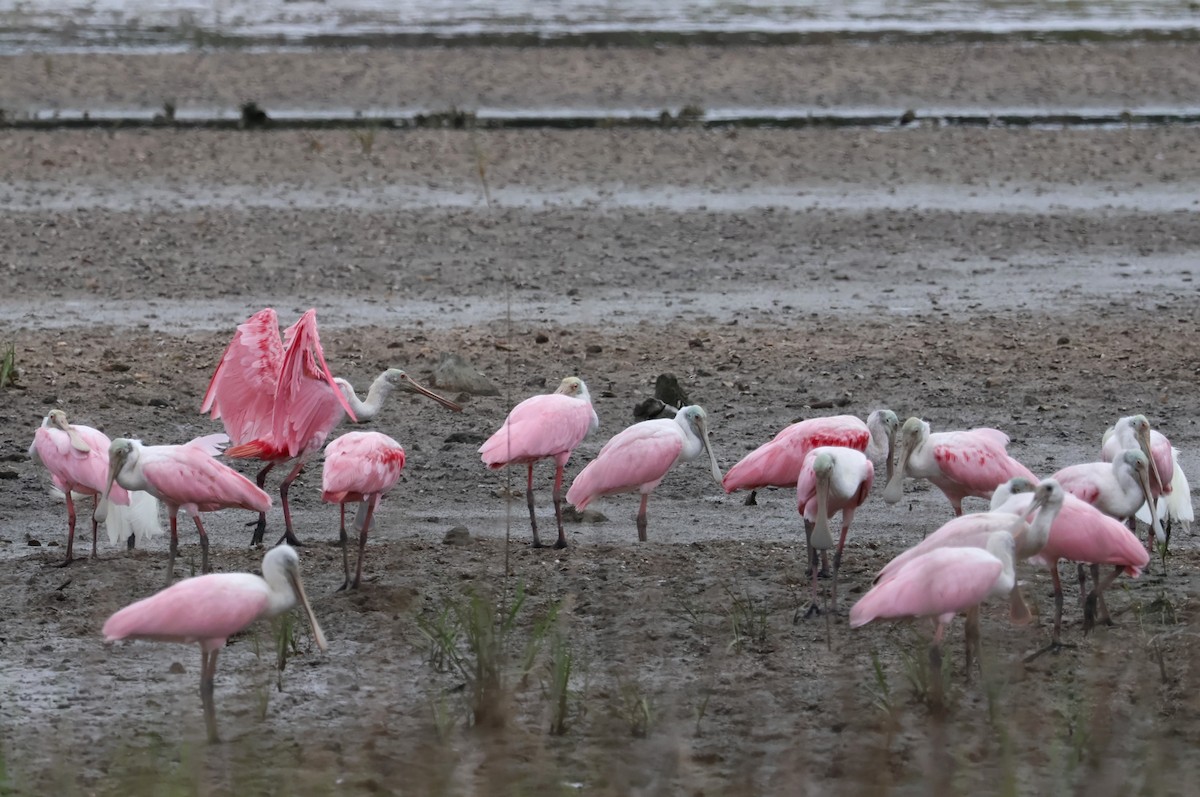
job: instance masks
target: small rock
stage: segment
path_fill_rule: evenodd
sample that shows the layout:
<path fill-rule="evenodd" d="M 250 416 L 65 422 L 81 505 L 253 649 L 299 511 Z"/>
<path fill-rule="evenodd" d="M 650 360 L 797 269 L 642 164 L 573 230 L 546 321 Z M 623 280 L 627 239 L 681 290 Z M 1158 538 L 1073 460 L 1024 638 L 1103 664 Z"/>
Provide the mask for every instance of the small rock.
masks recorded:
<path fill-rule="evenodd" d="M 601 346 L 597 344 L 591 344 L 586 347 L 586 354 L 600 354 L 603 350 Z"/>
<path fill-rule="evenodd" d="M 472 540 L 469 530 L 463 526 L 459 526 L 453 528 L 446 532 L 442 543 L 448 545 L 464 546 L 469 545 Z"/>
<path fill-rule="evenodd" d="M 166 408 L 170 406 L 169 402 L 167 400 L 159 398 L 153 398 L 148 400 L 147 405 L 154 407 Z"/>
<path fill-rule="evenodd" d="M 564 523 L 600 523 L 607 522 L 608 518 L 602 513 L 593 509 L 586 509 L 581 512 L 573 507 L 564 507 L 562 512 Z"/>
<path fill-rule="evenodd" d="M 169 674 L 185 674 L 185 669 L 181 662 L 176 661 L 171 664 L 168 670 Z"/>
<path fill-rule="evenodd" d="M 538 333 L 535 337 L 535 343 L 540 344 L 544 344 L 549 342 L 549 338 L 546 334 L 542 333 Z"/>
<path fill-rule="evenodd" d="M 480 372 L 466 360 L 456 354 L 448 353 L 443 355 L 435 369 L 431 382 L 432 386 L 445 390 L 454 390 L 476 395 L 499 395 L 499 390 Z"/>
<path fill-rule="evenodd" d="M 31 547 L 41 547 L 42 543 L 38 540 L 34 538 L 27 538 L 27 545 Z"/>
<path fill-rule="evenodd" d="M 1057 345 L 1063 346 L 1064 345 L 1069 345 L 1070 341 L 1069 337 L 1065 336 L 1061 336 L 1056 340 Z"/>
<path fill-rule="evenodd" d="M 5 480 L 14 480 L 19 478 L 19 473 L 14 470 L 4 470 L 0 472 L 0 479 Z"/>

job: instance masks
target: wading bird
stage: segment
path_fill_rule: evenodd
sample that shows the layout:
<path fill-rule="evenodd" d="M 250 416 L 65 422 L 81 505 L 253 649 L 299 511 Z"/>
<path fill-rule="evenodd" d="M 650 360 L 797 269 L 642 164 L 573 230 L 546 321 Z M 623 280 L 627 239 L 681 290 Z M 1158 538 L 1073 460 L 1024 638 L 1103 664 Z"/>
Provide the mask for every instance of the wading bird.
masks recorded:
<path fill-rule="evenodd" d="M 57 566 L 68 566 L 73 560 L 73 544 L 76 522 L 75 499 L 91 496 L 93 500 L 91 557 L 96 557 L 98 520 L 103 517 L 111 544 L 127 538 L 131 547 L 135 538 L 143 543 L 151 539 L 161 531 L 158 525 L 158 504 L 152 495 L 141 491 L 130 493 L 118 486 L 109 497 L 104 511 L 100 507 L 107 484 L 110 440 L 105 434 L 89 426 L 70 424 L 63 410 L 54 409 L 44 418 L 41 426 L 35 433 L 29 452 L 30 457 L 45 466 L 50 473 L 54 486 L 64 497 L 68 513 L 68 541 L 65 560 Z"/>
<path fill-rule="evenodd" d="M 720 484 L 721 473 L 708 437 L 707 414 L 699 405 L 690 405 L 679 409 L 674 419 L 655 419 L 637 423 L 618 433 L 603 446 L 596 458 L 577 475 L 567 493 L 566 500 L 582 511 L 594 498 L 617 493 L 638 492 L 642 495 L 637 521 L 639 542 L 647 539 L 647 504 L 649 495 L 677 462 L 694 460 L 704 451 L 708 454 L 714 479 Z"/>
<path fill-rule="evenodd" d="M 1150 489 L 1155 497 L 1172 492 L 1171 484 L 1173 476 L 1174 462 L 1173 451 L 1169 439 L 1156 430 L 1151 429 L 1148 419 L 1143 415 L 1122 417 L 1104 433 L 1102 440 L 1102 460 L 1109 462 L 1114 461 L 1123 450 L 1138 449 L 1148 458 Z"/>
<path fill-rule="evenodd" d="M 128 490 L 145 490 L 167 505 L 171 538 L 167 578 L 168 585 L 174 577 L 173 568 L 178 549 L 177 514 L 181 508 L 192 517 L 199 532 L 202 552 L 202 572 L 209 573 L 207 536 L 199 514 L 229 508 L 239 508 L 264 513 L 271 507 L 271 497 L 235 470 L 213 458 L 220 452 L 212 439 L 219 436 L 203 437 L 185 444 L 146 446 L 137 440 L 118 438 L 112 441 L 109 450 L 109 470 L 106 497 L 117 484 Z"/>
<path fill-rule="evenodd" d="M 1010 438 L 1002 432 L 989 428 L 977 428 L 973 430 L 931 433 L 929 424 L 913 416 L 905 422 L 899 434 L 895 472 L 884 489 L 884 501 L 892 505 L 902 498 L 904 477 L 927 479 L 946 495 L 956 516 L 962 515 L 962 499 L 968 496 L 990 498 L 996 487 L 1012 478 L 1020 476 L 1034 482 L 1038 481 L 1032 472 L 1005 451 Z"/>
<path fill-rule="evenodd" d="M 1031 495 L 1019 494 L 1020 512 L 1015 508 L 1010 511 L 1002 504 L 992 511 L 965 514 L 943 524 L 940 528 L 894 558 L 880 572 L 874 583 L 880 583 L 889 579 L 911 559 L 938 547 L 981 547 L 994 532 L 1005 531 L 1011 535 L 1015 542 L 1014 553 L 1017 561 L 1028 559 L 1041 551 L 1049 538 L 1051 526 L 1065 502 L 1066 493 L 1059 483 L 1052 479 L 1047 479 L 1034 486 Z"/>
<path fill-rule="evenodd" d="M 1151 470 L 1148 458 L 1136 447 L 1119 452 L 1111 462 L 1082 463 L 1061 469 L 1054 476 L 1068 492 L 1107 515 L 1127 524 L 1131 530 L 1136 528 L 1136 513 L 1142 505 L 1154 506 L 1154 500 L 1150 480 Z M 1165 542 L 1166 538 L 1157 516 L 1151 518 L 1151 551 L 1155 541 Z M 1081 594 L 1086 580 L 1083 563 L 1078 563 L 1078 572 Z M 1099 581 L 1099 565 L 1091 564 L 1093 582 Z M 1107 616 L 1102 594 L 1097 598 L 1102 615 Z"/>
<path fill-rule="evenodd" d="M 862 452 L 849 448 L 833 446 L 823 446 L 810 450 L 803 462 L 796 488 L 797 506 L 804 523 L 806 539 L 806 560 L 811 571 L 812 602 L 805 616 L 817 613 L 817 550 L 824 557 L 829 548 L 833 547 L 833 541 L 829 528 L 829 518 L 838 511 L 842 513 L 840 534 L 833 560 L 832 610 L 836 613 L 838 576 L 844 547 L 856 509 L 866 501 L 874 479 L 874 466 Z"/>
<path fill-rule="evenodd" d="M 950 547 L 984 547 L 993 533 L 1006 532 L 1014 539 L 1014 561 L 1021 561 L 1037 555 L 1044 547 L 1049 537 L 1050 529 L 1066 498 L 1066 493 L 1056 481 L 1047 479 L 1034 486 L 1021 476 L 1004 484 L 997 491 L 1011 496 L 1013 490 L 1024 490 L 1027 486 L 1032 495 L 1022 499 L 1021 512 L 1003 510 L 1002 505 L 989 512 L 966 514 L 951 520 L 917 544 L 892 559 L 880 572 L 874 583 L 882 583 L 892 578 L 911 560 L 937 548 Z M 1033 619 L 1015 581 L 1010 597 L 1010 618 L 1015 623 L 1024 624 Z M 968 670 L 971 662 L 971 644 L 978 641 L 977 617 L 969 616 L 966 634 L 968 642 L 967 656 Z M 1036 511 L 1036 517 L 1029 517 Z"/>
<path fill-rule="evenodd" d="M 340 504 L 340 541 L 343 553 L 345 579 L 339 590 L 356 589 L 360 586 L 364 550 L 374 511 L 382 497 L 391 490 L 400 478 L 405 462 L 405 452 L 401 445 L 393 439 L 381 433 L 355 431 L 342 435 L 326 447 L 322 478 L 322 501 Z M 359 532 L 358 560 L 354 579 L 351 583 L 348 559 L 348 539 L 345 520 L 346 503 L 358 502 L 354 525 Z"/>
<path fill-rule="evenodd" d="M 934 708 L 940 711 L 942 707 L 941 645 L 946 627 L 958 613 L 968 613 L 968 628 L 977 627 L 980 603 L 989 598 L 1010 596 L 1016 585 L 1014 560 L 1015 540 L 1006 530 L 989 535 L 984 547 L 947 547 L 936 548 L 911 559 L 889 579 L 876 585 L 853 606 L 850 613 L 850 627 L 856 628 L 875 620 L 928 617 L 934 621 L 935 629 L 930 649 Z M 978 645 L 978 639 L 967 638 L 967 646 Z"/>
<path fill-rule="evenodd" d="M 556 465 L 553 492 L 553 500 L 558 532 L 557 548 L 567 547 L 562 518 L 562 485 L 565 466 L 572 452 L 587 435 L 598 428 L 599 423 L 586 385 L 578 377 L 566 377 L 554 393 L 530 397 L 513 408 L 500 428 L 479 449 L 483 463 L 490 469 L 496 470 L 513 463 L 527 463 L 527 501 L 533 537 L 533 547 L 542 547 L 538 534 L 533 491 L 534 464 L 540 459 L 553 458 Z"/>
<path fill-rule="evenodd" d="M 222 420 L 233 446 L 224 453 L 231 458 L 257 459 L 266 463 L 256 477 L 261 489 L 271 468 L 282 462 L 296 462 L 279 487 L 286 531 L 281 539 L 297 545 L 287 493 L 309 458 L 322 449 L 329 434 L 347 416 L 355 423 L 373 419 L 393 388 L 403 387 L 426 396 L 457 412 L 462 407 L 420 386 L 401 369 L 388 369 L 373 381 L 365 401 L 361 401 L 347 380 L 333 378 L 325 361 L 318 334 L 315 309 L 310 309 L 286 331 L 281 343 L 275 310 L 267 307 L 238 327 L 212 378 L 200 410 Z M 265 515 L 261 513 L 251 542 L 260 544 L 266 527 Z"/>
<path fill-rule="evenodd" d="M 1120 451 L 1111 462 L 1097 462 L 1076 464 L 1059 470 L 1053 477 L 1071 494 L 1098 509 L 1105 514 L 1123 521 L 1131 519 L 1143 504 L 1153 504 L 1149 459 L 1137 448 Z M 1155 517 L 1152 530 L 1157 538 L 1162 539 L 1163 533 Z"/>
<path fill-rule="evenodd" d="M 263 576 L 245 573 L 204 575 L 186 579 L 116 612 L 104 623 L 103 632 L 108 643 L 126 638 L 199 644 L 202 656 L 200 689 L 209 741 L 219 742 L 213 697 L 215 672 L 218 654 L 228 638 L 260 618 L 276 616 L 300 604 L 311 626 L 314 640 L 320 651 L 328 649 L 325 637 L 306 597 L 301 579 L 299 557 L 290 546 L 279 546 L 267 552 L 262 563 Z"/>
<path fill-rule="evenodd" d="M 1115 566 L 1112 574 L 1094 586 L 1085 601 L 1084 630 L 1089 632 L 1094 625 L 1096 607 L 1102 593 L 1117 576 L 1124 572 L 1136 578 L 1149 562 L 1149 554 L 1133 533 L 1120 522 L 1070 494 L 1065 494 L 1061 508 L 1051 524 L 1049 536 L 1041 551 L 1030 559 L 1048 567 L 1051 573 L 1055 594 L 1055 619 L 1052 642 L 1033 656 L 1060 648 L 1063 593 L 1058 567 L 1059 560 Z M 1031 494 L 1017 494 L 997 510 L 1025 515 L 1034 499 Z"/>
<path fill-rule="evenodd" d="M 852 415 L 811 418 L 788 425 L 771 440 L 748 454 L 727 472 L 721 483 L 727 493 L 746 489 L 754 491 L 770 486 L 781 487 L 795 487 L 807 454 L 814 448 L 825 446 L 847 447 L 865 453 L 871 461 L 884 460 L 888 479 L 892 477 L 895 435 L 899 424 L 897 416 L 891 410 L 876 410 L 869 415 L 866 423 Z"/>
<path fill-rule="evenodd" d="M 1164 546 L 1168 545 L 1173 527 L 1178 525 L 1187 530 L 1194 518 L 1188 481 L 1178 463 L 1178 452 L 1166 437 L 1156 430 L 1151 429 L 1148 419 L 1142 415 L 1122 417 L 1103 435 L 1102 460 L 1115 461 L 1122 450 L 1140 450 L 1148 458 L 1150 492 L 1152 499 L 1134 515 L 1150 526 L 1155 535 L 1155 539 Z M 1135 528 L 1134 520 L 1129 520 L 1130 527 Z M 1155 541 L 1149 541 L 1151 548 L 1155 547 Z"/>

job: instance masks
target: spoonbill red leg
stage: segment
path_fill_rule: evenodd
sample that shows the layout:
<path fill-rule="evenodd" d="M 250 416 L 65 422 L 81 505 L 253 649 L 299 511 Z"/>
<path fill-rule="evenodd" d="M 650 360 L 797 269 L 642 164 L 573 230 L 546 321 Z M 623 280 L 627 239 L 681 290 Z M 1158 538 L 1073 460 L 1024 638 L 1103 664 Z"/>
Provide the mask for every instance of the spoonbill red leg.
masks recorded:
<path fill-rule="evenodd" d="M 982 676 L 982 657 L 980 633 L 980 607 L 976 605 L 967 609 L 965 613 L 965 628 L 966 666 L 965 679 L 967 683 L 971 682 L 973 671 L 973 661 L 979 663 Z"/>
<path fill-rule="evenodd" d="M 101 499 L 101 495 L 96 495 L 93 499 L 92 528 L 92 543 L 91 558 L 97 558 L 97 536 L 98 522 L 96 519 L 96 513 L 99 508 L 99 504 Z"/>
<path fill-rule="evenodd" d="M 216 743 L 220 742 L 216 722 L 214 698 L 214 679 L 219 649 L 207 651 L 202 644 L 201 650 L 202 656 L 201 683 L 200 689 L 209 743 Z"/>
<path fill-rule="evenodd" d="M 300 459 L 281 485 L 280 490 L 281 500 L 285 522 L 285 532 L 276 545 L 286 542 L 294 547 L 302 547 L 303 543 L 299 541 L 294 532 L 292 522 L 288 497 L 290 486 L 298 477 L 304 466 L 305 462 Z"/>
<path fill-rule="evenodd" d="M 371 496 L 366 502 L 366 508 L 359 536 L 359 549 L 354 582 L 350 584 L 349 579 L 348 564 L 346 572 L 346 581 L 339 590 L 340 591 L 350 588 L 357 590 L 360 585 L 362 568 L 366 542 L 375 508 L 379 501 L 379 494 Z M 343 547 L 345 544 L 344 519 L 343 521 Z M 344 517 L 344 503 L 343 505 L 343 519 Z"/>
<path fill-rule="evenodd" d="M 847 538 L 851 518 L 846 518 L 846 511 L 842 512 L 842 522 L 839 540 L 833 559 L 833 572 L 832 595 L 831 603 L 832 609 L 836 614 L 837 608 L 838 580 L 843 551 Z"/>
<path fill-rule="evenodd" d="M 254 530 L 251 541 L 252 545 L 261 545 L 266 527 L 266 512 L 259 514 L 258 520 L 248 524 L 254 526 Z M 268 474 L 274 467 L 276 463 L 270 462 L 258 471 L 255 481 L 258 487 L 265 490 L 265 485 Z"/>
<path fill-rule="evenodd" d="M 553 491 L 553 500 L 557 525 L 558 535 L 558 539 L 554 547 L 559 549 L 566 548 L 568 544 L 565 535 L 563 523 L 562 504 L 563 494 L 562 485 L 564 478 L 564 474 L 565 458 L 561 461 L 556 462 L 556 470 Z"/>
<path fill-rule="evenodd" d="M 1028 663 L 1048 652 L 1057 654 L 1062 648 L 1074 648 L 1074 644 L 1061 642 L 1061 624 L 1064 599 L 1062 583 L 1058 571 L 1058 561 L 1052 564 L 1050 570 L 1054 588 L 1055 610 L 1055 616 L 1051 642 L 1028 656 L 1023 660 Z"/>
<path fill-rule="evenodd" d="M 55 566 L 60 567 L 67 567 L 73 560 L 73 541 L 75 533 L 76 521 L 76 515 L 74 503 L 71 494 L 71 489 L 65 491 L 65 499 L 68 512 L 69 529 L 68 542 L 65 560 Z M 93 550 L 93 557 L 95 554 L 95 550 Z"/>
<path fill-rule="evenodd" d="M 1083 627 L 1085 634 L 1092 630 L 1097 620 L 1097 608 L 1101 606 L 1102 614 L 1099 621 L 1109 625 L 1113 624 L 1103 603 L 1103 593 L 1122 572 L 1124 568 L 1120 566 L 1114 567 L 1113 571 L 1102 580 L 1098 578 L 1098 565 L 1094 565 L 1096 578 L 1092 590 L 1088 595 L 1085 602 Z"/>
<path fill-rule="evenodd" d="M 177 513 L 171 513 L 170 521 L 171 540 L 167 573 L 167 585 L 171 584 L 174 574 L 174 564 L 177 554 L 178 545 L 177 528 Z M 210 572 L 208 556 L 208 541 L 206 532 L 198 513 L 192 516 L 199 532 L 202 555 L 202 573 Z"/>
<path fill-rule="evenodd" d="M 534 548 L 539 548 L 544 547 L 540 542 L 539 534 L 537 528 L 534 495 L 533 491 L 534 479 L 534 462 L 529 462 L 527 466 L 527 505 L 530 516 Z"/>
<path fill-rule="evenodd" d="M 639 512 L 637 516 L 637 522 L 638 538 L 641 543 L 647 541 L 647 508 L 649 493 L 645 493 L 641 497 Z"/>
<path fill-rule="evenodd" d="M 945 630 L 945 624 L 935 618 L 935 632 L 929 649 L 931 690 L 930 697 L 930 710 L 936 716 L 942 716 L 944 712 L 944 699 L 942 661 L 942 652 L 941 647 Z"/>
<path fill-rule="evenodd" d="M 340 532 L 339 539 L 343 554 L 344 574 L 344 580 L 343 584 L 338 591 L 342 591 L 347 589 L 350 583 L 350 572 L 348 558 L 348 536 L 346 531 L 345 518 L 345 503 L 339 504 L 340 520 Z"/>
<path fill-rule="evenodd" d="M 815 526 L 814 522 L 804 519 L 806 542 L 805 565 L 804 574 L 809 577 L 811 597 L 810 603 L 803 613 L 798 607 L 793 618 L 793 623 L 798 623 L 801 618 L 808 619 L 820 613 L 818 602 L 818 566 L 819 558 L 816 550 L 812 545 L 812 536 Z"/>

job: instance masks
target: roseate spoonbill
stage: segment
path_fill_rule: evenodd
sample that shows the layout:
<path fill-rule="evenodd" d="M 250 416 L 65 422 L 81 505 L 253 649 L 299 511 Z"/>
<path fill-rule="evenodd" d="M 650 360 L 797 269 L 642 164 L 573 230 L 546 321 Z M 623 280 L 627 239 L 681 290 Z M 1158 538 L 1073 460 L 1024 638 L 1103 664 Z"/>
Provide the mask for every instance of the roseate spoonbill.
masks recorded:
<path fill-rule="evenodd" d="M 811 418 L 788 425 L 771 440 L 748 454 L 725 474 L 721 485 L 728 494 L 745 488 L 754 491 L 770 486 L 781 487 L 795 487 L 807 453 L 819 446 L 848 447 L 865 453 L 873 461 L 884 458 L 888 479 L 892 477 L 894 441 L 899 422 L 894 412 L 885 409 L 871 412 L 866 423 L 852 415 Z"/>
<path fill-rule="evenodd" d="M 874 479 L 874 466 L 864 453 L 851 448 L 832 446 L 820 446 L 809 451 L 803 462 L 796 488 L 798 510 L 803 519 L 806 539 L 806 561 L 811 573 L 811 585 L 813 600 L 805 616 L 810 616 L 819 611 L 817 604 L 817 566 L 815 552 L 819 550 L 823 556 L 834 545 L 828 522 L 829 517 L 840 510 L 842 514 L 840 535 L 833 561 L 832 609 L 836 613 L 838 575 L 844 547 L 856 509 L 866 501 Z"/>
<path fill-rule="evenodd" d="M 322 652 L 327 649 L 326 639 L 306 597 L 301 578 L 299 557 L 291 546 L 279 546 L 267 552 L 262 563 L 262 576 L 246 573 L 211 574 L 185 579 L 116 612 L 104 623 L 103 632 L 108 643 L 127 638 L 199 644 L 202 656 L 200 689 L 209 741 L 219 742 L 213 698 L 214 680 L 218 654 L 228 638 L 261 618 L 276 616 L 300 604 L 308 619 L 316 645 Z"/>
<path fill-rule="evenodd" d="M 340 541 L 343 552 L 345 580 L 339 590 L 356 589 L 360 586 L 364 550 L 374 511 L 382 497 L 391 490 L 398 481 L 405 463 L 405 452 L 401 445 L 392 438 L 380 433 L 354 431 L 340 436 L 326 447 L 322 479 L 322 501 L 340 504 Z M 358 502 L 359 506 L 353 523 L 359 531 L 359 549 L 357 566 L 353 582 L 351 582 L 348 560 L 348 542 L 345 520 L 347 502 Z"/>
<path fill-rule="evenodd" d="M 1033 492 L 1032 501 L 1025 499 L 1022 513 L 996 510 L 964 515 L 951 520 L 920 542 L 892 559 L 876 577 L 875 584 L 889 580 L 910 560 L 938 547 L 983 547 L 991 534 L 1002 531 L 1013 536 L 1015 561 L 1028 559 L 1041 551 L 1049 536 L 1049 530 L 1065 499 L 1066 493 L 1056 481 L 1047 478 L 1035 486 L 1021 476 L 1002 485 L 1005 493 L 1028 488 Z M 1018 586 L 1015 582 L 1010 597 L 1010 619 L 1017 624 L 1026 624 L 1033 618 Z M 971 644 L 978 641 L 977 617 L 968 617 L 967 636 L 968 641 L 967 660 L 969 669 L 971 658 Z M 1030 516 L 1036 511 L 1036 516 L 1031 521 Z"/>
<path fill-rule="evenodd" d="M 202 572 L 209 572 L 207 535 L 200 518 L 200 513 L 229 508 L 240 508 L 263 513 L 270 509 L 271 499 L 264 491 L 236 471 L 213 458 L 220 450 L 213 445 L 213 436 L 207 436 L 185 444 L 146 446 L 140 441 L 123 438 L 113 439 L 109 449 L 109 467 L 107 495 L 116 484 L 128 490 L 143 490 L 152 494 L 166 505 L 169 519 L 171 538 L 167 577 L 167 584 L 171 582 L 178 545 L 177 532 L 177 514 L 181 508 L 192 517 L 199 532 L 202 552 Z"/>
<path fill-rule="evenodd" d="M 993 532 L 1003 531 L 1009 533 L 1015 540 L 1015 556 L 1017 561 L 1028 559 L 1041 552 L 1049 537 L 1052 524 L 1064 504 L 1067 493 L 1055 479 L 1045 479 L 1038 483 L 1030 495 L 1014 493 L 1011 497 L 1021 501 L 1019 514 L 1016 507 L 1011 512 L 1002 504 L 992 511 L 962 515 L 949 521 L 919 542 L 892 559 L 878 574 L 874 583 L 880 583 L 889 579 L 913 558 L 939 547 L 981 547 Z M 1005 482 L 1005 491 L 1014 489 L 1009 482 Z"/>
<path fill-rule="evenodd" d="M 1156 510 L 1152 516 L 1148 504 L 1140 508 L 1134 517 L 1152 526 L 1155 519 L 1164 530 L 1164 544 L 1169 543 L 1172 530 L 1177 526 L 1182 528 L 1185 532 L 1189 530 L 1194 518 L 1194 510 L 1191 499 L 1190 485 L 1178 461 L 1178 450 L 1172 448 L 1173 474 L 1171 481 L 1171 490 L 1169 494 L 1159 496 L 1156 503 Z"/>
<path fill-rule="evenodd" d="M 1142 505 L 1153 506 L 1154 501 L 1151 483 L 1151 463 L 1139 448 L 1131 448 L 1119 452 L 1111 462 L 1084 463 L 1066 467 L 1054 475 L 1069 492 L 1109 516 L 1126 523 L 1133 530 L 1137 511 Z M 1149 544 L 1152 551 L 1156 540 L 1164 543 L 1166 539 L 1158 518 L 1154 516 L 1150 523 L 1151 536 Z M 1081 591 L 1085 582 L 1084 567 L 1081 562 L 1078 567 Z M 1092 564 L 1093 581 L 1098 581 L 1098 565 Z"/>
<path fill-rule="evenodd" d="M 65 559 L 58 566 L 68 566 L 73 560 L 73 543 L 76 522 L 75 499 L 89 496 L 93 497 L 92 534 L 92 558 L 97 556 L 97 512 L 104 520 L 111 543 L 124 539 L 148 541 L 160 531 L 157 518 L 158 504 L 154 497 L 144 492 L 129 493 L 119 486 L 109 497 L 106 512 L 99 509 L 107 483 L 109 439 L 105 434 L 89 426 L 69 424 L 64 410 L 54 409 L 43 419 L 41 427 L 36 430 L 29 452 L 30 457 L 45 466 L 50 473 L 54 486 L 64 497 L 68 512 L 68 541 Z"/>
<path fill-rule="evenodd" d="M 222 420 L 233 446 L 224 453 L 231 458 L 259 459 L 267 464 L 257 474 L 257 484 L 262 489 L 268 473 L 278 462 L 296 462 L 281 484 L 280 493 L 286 529 L 283 539 L 294 545 L 299 544 L 292 525 L 288 491 L 310 457 L 322 448 L 329 434 L 346 416 L 358 424 L 374 417 L 393 388 L 401 386 L 431 398 L 454 411 L 461 411 L 461 406 L 422 387 L 400 369 L 389 369 L 374 380 L 364 401 L 360 400 L 348 381 L 334 378 L 326 364 L 317 329 L 315 308 L 309 310 L 285 332 L 281 344 L 275 310 L 266 307 L 240 325 L 216 368 L 200 410 Z M 265 514 L 261 513 L 251 542 L 261 543 L 266 524 Z"/>
<path fill-rule="evenodd" d="M 928 617 L 934 620 L 935 630 L 930 649 L 934 707 L 940 711 L 942 707 L 941 645 L 947 624 L 960 612 L 967 612 L 969 628 L 977 625 L 979 606 L 986 598 L 1011 595 L 1016 586 L 1015 565 L 1015 540 L 1006 530 L 991 533 L 983 547 L 936 548 L 911 559 L 888 580 L 877 584 L 853 606 L 850 612 L 850 627 L 855 628 L 878 619 L 897 619 L 913 617 Z M 968 637 L 968 650 L 973 640 Z"/>
<path fill-rule="evenodd" d="M 1123 521 L 1131 519 L 1143 504 L 1152 504 L 1151 469 L 1149 461 L 1141 451 L 1135 448 L 1119 452 L 1111 462 L 1096 462 L 1076 464 L 1059 470 L 1054 476 L 1069 493 L 1094 506 L 1105 514 Z M 1164 537 L 1156 517 L 1151 528 L 1159 541 Z"/>
<path fill-rule="evenodd" d="M 647 541 L 647 498 L 677 461 L 692 461 L 704 451 L 708 454 L 714 479 L 720 484 L 721 473 L 709 439 L 707 416 L 703 408 L 696 404 L 680 408 L 673 419 L 660 418 L 637 423 L 618 433 L 603 446 L 596 458 L 577 475 L 567 493 L 566 500 L 582 511 L 595 497 L 626 492 L 638 492 L 642 495 L 637 521 L 638 541 Z"/>
<path fill-rule="evenodd" d="M 1034 655 L 1060 648 L 1063 595 L 1057 562 L 1063 559 L 1074 562 L 1115 565 L 1112 575 L 1095 585 L 1085 601 L 1084 626 L 1086 632 L 1093 628 L 1095 607 L 1100 595 L 1122 571 L 1136 578 L 1149 562 L 1149 554 L 1133 533 L 1118 521 L 1072 495 L 1066 494 L 1061 508 L 1051 524 L 1049 536 L 1041 551 L 1031 559 L 1050 568 L 1055 593 L 1055 623 L 1051 644 Z M 1030 494 L 1017 494 L 999 510 L 1025 515 L 1033 498 Z"/>
<path fill-rule="evenodd" d="M 990 498 L 996 486 L 1018 475 L 1036 483 L 1035 475 L 1005 451 L 1010 438 L 1001 431 L 989 428 L 977 428 L 965 431 L 930 433 L 929 424 L 913 416 L 905 422 L 899 434 L 896 469 L 886 486 L 883 496 L 886 503 L 893 504 L 901 500 L 905 476 L 927 479 L 941 490 L 949 500 L 956 516 L 962 515 L 962 499 L 967 496 Z"/>
<path fill-rule="evenodd" d="M 564 378 L 555 393 L 530 397 L 514 407 L 500 428 L 479 449 L 483 463 L 490 469 L 496 470 L 513 463 L 526 463 L 528 468 L 527 499 L 533 537 L 533 548 L 542 547 L 538 534 L 533 493 L 534 464 L 540 459 L 553 458 L 556 464 L 553 499 L 558 532 L 555 548 L 567 547 L 562 518 L 562 484 L 565 466 L 572 452 L 587 435 L 598 428 L 599 423 L 587 387 L 581 379 L 572 376 Z"/>
<path fill-rule="evenodd" d="M 1122 417 L 1104 433 L 1102 440 L 1102 460 L 1112 462 L 1122 450 L 1139 449 L 1149 461 L 1151 491 L 1155 497 L 1172 492 L 1172 481 L 1174 460 L 1170 441 L 1157 430 L 1152 430 L 1148 419 L 1143 415 Z"/>
<path fill-rule="evenodd" d="M 990 499 L 989 511 L 995 511 L 1015 494 L 1033 492 L 1037 485 L 1026 477 L 1015 477 L 998 486 Z"/>
<path fill-rule="evenodd" d="M 1103 436 L 1102 457 L 1105 461 L 1113 461 L 1122 450 L 1137 449 L 1147 456 L 1150 468 L 1149 482 L 1153 499 L 1137 512 L 1135 517 L 1153 527 L 1157 520 L 1161 533 L 1156 532 L 1156 538 L 1164 547 L 1169 544 L 1172 527 L 1178 524 L 1187 529 L 1194 518 L 1188 481 L 1178 464 L 1178 452 L 1166 437 L 1156 430 L 1151 429 L 1148 419 L 1142 415 L 1122 417 Z M 1131 529 L 1135 522 L 1130 519 Z"/>

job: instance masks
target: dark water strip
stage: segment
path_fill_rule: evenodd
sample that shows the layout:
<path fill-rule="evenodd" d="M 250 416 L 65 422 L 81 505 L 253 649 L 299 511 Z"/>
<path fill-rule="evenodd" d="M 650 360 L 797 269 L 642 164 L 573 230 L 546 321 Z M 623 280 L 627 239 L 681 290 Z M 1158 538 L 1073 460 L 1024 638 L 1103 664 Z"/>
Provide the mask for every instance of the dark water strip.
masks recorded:
<path fill-rule="evenodd" d="M 846 44 L 915 44 L 1171 42 L 1200 42 L 1200 22 L 1186 25 L 1133 25 L 1129 27 L 983 27 L 943 28 L 916 26 L 774 30 L 690 30 L 607 28 L 583 30 L 491 30 L 440 32 L 435 30 L 362 32 L 294 32 L 286 34 L 238 33 L 203 28 L 95 29 L 43 31 L 30 31 L 0 26 L 0 54 L 28 51 L 48 52 L 77 50 L 123 52 L 183 51 L 205 49 L 355 48 L 494 47 L 523 48 L 542 47 L 791 46 Z"/>
<path fill-rule="evenodd" d="M 696 107 L 656 112 L 612 110 L 572 111 L 568 109 L 527 110 L 512 112 L 475 112 L 456 110 L 421 112 L 329 112 L 286 109 L 273 113 L 248 103 L 239 113 L 190 114 L 172 117 L 169 112 L 108 111 L 100 112 L 43 110 L 19 117 L 6 117 L 0 112 L 0 129 L 37 130 L 92 129 L 267 130 L 387 129 L 392 130 L 446 129 L 479 130 L 557 129 L 564 130 L 610 129 L 743 128 L 823 129 L 906 129 L 918 126 L 1024 128 L 1135 128 L 1200 125 L 1200 107 L 1144 111 L 1113 110 L 989 112 L 985 110 L 922 113 L 919 109 L 903 111 L 854 111 L 818 113 L 780 109 L 745 112 L 716 111 L 710 114 Z"/>

